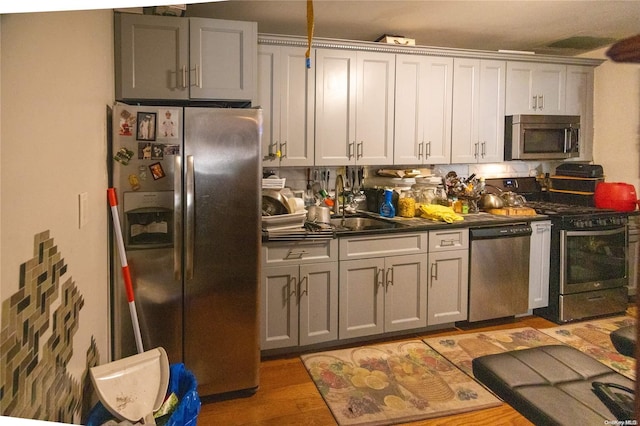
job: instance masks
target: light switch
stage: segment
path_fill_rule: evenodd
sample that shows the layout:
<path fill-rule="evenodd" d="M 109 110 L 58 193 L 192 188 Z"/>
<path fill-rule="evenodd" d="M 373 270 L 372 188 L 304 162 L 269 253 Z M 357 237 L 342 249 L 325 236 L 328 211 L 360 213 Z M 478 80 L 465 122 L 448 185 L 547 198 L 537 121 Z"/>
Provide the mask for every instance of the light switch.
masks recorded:
<path fill-rule="evenodd" d="M 79 228 L 81 229 L 86 226 L 89 220 L 88 209 L 88 192 L 84 192 L 79 194 L 78 198 L 79 200 Z"/>

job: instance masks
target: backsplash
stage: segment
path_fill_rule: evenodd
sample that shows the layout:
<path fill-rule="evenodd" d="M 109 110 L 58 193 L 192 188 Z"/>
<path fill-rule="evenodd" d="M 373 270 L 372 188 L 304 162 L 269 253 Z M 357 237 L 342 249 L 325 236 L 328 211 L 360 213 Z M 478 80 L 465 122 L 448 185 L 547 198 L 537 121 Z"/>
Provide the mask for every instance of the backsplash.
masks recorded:
<path fill-rule="evenodd" d="M 45 231 L 34 236 L 34 257 L 19 266 L 19 290 L 2 302 L 2 316 L 0 326 L 0 360 L 2 367 L 0 381 L 0 414 L 8 416 L 69 423 L 78 422 L 81 411 L 86 414 L 93 401 L 92 389 L 88 375 L 89 368 L 99 363 L 99 355 L 94 338 L 86 352 L 86 368 L 80 380 L 74 379 L 67 370 L 67 365 L 73 354 L 73 337 L 79 327 L 79 313 L 84 304 L 84 300 L 68 272 L 68 268 L 49 233 Z M 59 306 L 52 311 L 52 306 L 59 298 Z M 45 343 L 39 342 L 48 335 Z"/>

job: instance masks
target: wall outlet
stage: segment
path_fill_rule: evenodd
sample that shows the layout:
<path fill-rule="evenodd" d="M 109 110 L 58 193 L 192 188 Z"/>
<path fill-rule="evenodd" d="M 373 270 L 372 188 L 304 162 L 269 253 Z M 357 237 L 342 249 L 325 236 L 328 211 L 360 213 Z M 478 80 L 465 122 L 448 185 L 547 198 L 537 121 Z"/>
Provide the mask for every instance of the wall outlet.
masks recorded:
<path fill-rule="evenodd" d="M 88 207 L 88 192 L 83 192 L 78 195 L 79 204 L 79 228 L 81 229 L 86 226 L 89 220 Z"/>

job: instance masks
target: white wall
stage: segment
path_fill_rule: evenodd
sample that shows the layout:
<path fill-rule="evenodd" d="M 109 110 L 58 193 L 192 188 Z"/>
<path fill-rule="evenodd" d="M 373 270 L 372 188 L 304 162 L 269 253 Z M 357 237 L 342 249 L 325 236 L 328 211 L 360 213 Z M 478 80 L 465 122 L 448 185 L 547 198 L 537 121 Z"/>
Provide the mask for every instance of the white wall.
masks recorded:
<path fill-rule="evenodd" d="M 84 300 L 84 306 L 80 311 L 79 328 L 74 338 L 74 355 L 68 367 L 69 372 L 79 380 L 85 368 L 85 352 L 90 345 L 92 335 L 96 340 L 102 363 L 108 360 L 108 297 L 106 173 L 106 106 L 113 103 L 113 21 L 111 9 L 101 11 L 1 15 L 0 81 L 1 85 L 0 108 L 0 192 L 1 196 L 0 233 L 0 300 L 6 299 L 18 290 L 19 266 L 33 256 L 33 238 L 37 234 L 48 229 L 68 268 L 67 276 L 71 276 Z M 78 194 L 84 192 L 89 196 L 89 223 L 81 229 L 78 224 Z"/>
<path fill-rule="evenodd" d="M 618 63 L 608 60 L 595 69 L 594 116 L 594 163 L 602 165 L 606 176 L 606 181 L 613 182 L 626 182 L 634 185 L 640 197 L 640 64 L 630 64 Z M 584 56 L 606 59 L 606 49 L 601 49 Z"/>

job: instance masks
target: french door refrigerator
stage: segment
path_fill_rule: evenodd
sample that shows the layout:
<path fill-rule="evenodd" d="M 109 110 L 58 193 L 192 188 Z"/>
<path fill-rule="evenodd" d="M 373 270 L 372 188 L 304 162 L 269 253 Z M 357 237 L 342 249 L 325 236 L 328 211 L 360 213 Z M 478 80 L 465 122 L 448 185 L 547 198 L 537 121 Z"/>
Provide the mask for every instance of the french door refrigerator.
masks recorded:
<path fill-rule="evenodd" d="M 164 347 L 171 363 L 181 362 L 196 375 L 200 396 L 252 392 L 258 387 L 259 347 L 259 328 L 258 323 L 261 229 L 260 222 L 260 202 L 262 112 L 258 109 L 157 106 L 134 106 L 119 104 L 113 109 L 112 166 L 112 182 L 117 191 L 119 212 L 125 249 L 133 283 L 135 300 L 144 348 Z M 113 243 L 112 268 L 112 359 L 118 359 L 137 353 L 126 294 L 116 247 Z"/>

